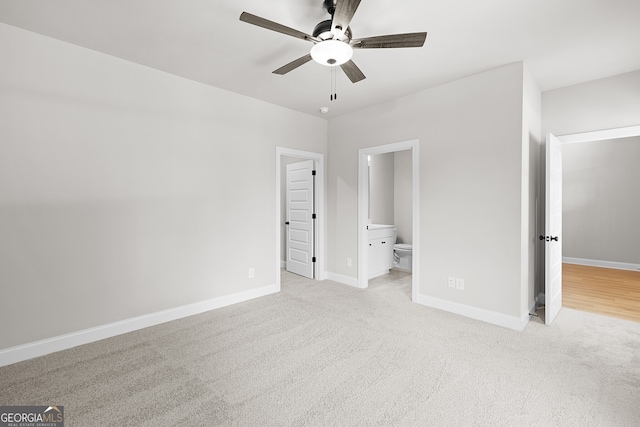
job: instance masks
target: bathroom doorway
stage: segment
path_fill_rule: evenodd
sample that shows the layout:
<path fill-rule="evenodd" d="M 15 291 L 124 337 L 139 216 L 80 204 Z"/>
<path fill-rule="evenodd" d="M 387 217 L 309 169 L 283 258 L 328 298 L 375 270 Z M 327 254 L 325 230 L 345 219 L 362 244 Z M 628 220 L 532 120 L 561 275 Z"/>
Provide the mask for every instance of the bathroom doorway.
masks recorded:
<path fill-rule="evenodd" d="M 279 292 L 281 285 L 281 269 L 284 268 L 287 230 L 286 207 L 286 174 L 287 164 L 312 160 L 315 167 L 314 192 L 315 217 L 313 224 L 315 238 L 313 244 L 313 253 L 315 258 L 314 275 L 314 280 L 322 280 L 326 279 L 325 232 L 325 216 L 324 167 L 324 154 L 281 147 L 276 147 L 276 225 L 275 229 L 276 237 L 275 263 L 276 267 L 276 284 Z"/>
<path fill-rule="evenodd" d="M 369 281 L 369 243 L 368 228 L 371 218 L 370 213 L 371 201 L 369 171 L 369 162 L 370 156 L 401 152 L 410 152 L 411 177 L 410 175 L 411 191 L 410 197 L 412 260 L 411 296 L 413 302 L 418 301 L 419 266 L 419 168 L 418 139 L 366 148 L 359 150 L 358 175 L 358 287 L 367 289 Z"/>

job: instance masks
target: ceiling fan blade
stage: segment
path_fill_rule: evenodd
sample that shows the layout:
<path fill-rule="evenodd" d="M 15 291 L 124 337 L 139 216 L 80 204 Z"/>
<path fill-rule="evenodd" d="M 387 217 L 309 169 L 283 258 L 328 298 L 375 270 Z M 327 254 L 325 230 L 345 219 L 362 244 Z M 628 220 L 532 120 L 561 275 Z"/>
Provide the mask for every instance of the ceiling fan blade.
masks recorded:
<path fill-rule="evenodd" d="M 291 62 L 287 64 L 272 72 L 272 73 L 276 74 L 283 75 L 303 65 L 311 60 L 312 58 L 310 54 L 308 54 Z"/>
<path fill-rule="evenodd" d="M 240 16 L 240 20 L 263 28 L 308 41 L 319 42 L 320 40 L 310 35 L 275 22 L 251 14 L 243 11 Z"/>
<path fill-rule="evenodd" d="M 359 48 L 363 49 L 370 48 L 394 48 L 417 47 L 422 47 L 425 42 L 427 34 L 425 31 L 420 33 L 412 33 L 388 35 L 379 36 L 357 39 L 351 40 L 350 45 L 354 48 Z"/>
<path fill-rule="evenodd" d="M 349 61 L 341 65 L 342 70 L 343 70 L 352 83 L 356 83 L 366 78 L 365 76 L 352 60 Z"/>
<path fill-rule="evenodd" d="M 334 36 L 337 34 L 336 31 L 343 33 L 346 31 L 359 5 L 361 0 L 337 0 L 335 10 L 333 15 L 332 24 L 332 32 Z"/>

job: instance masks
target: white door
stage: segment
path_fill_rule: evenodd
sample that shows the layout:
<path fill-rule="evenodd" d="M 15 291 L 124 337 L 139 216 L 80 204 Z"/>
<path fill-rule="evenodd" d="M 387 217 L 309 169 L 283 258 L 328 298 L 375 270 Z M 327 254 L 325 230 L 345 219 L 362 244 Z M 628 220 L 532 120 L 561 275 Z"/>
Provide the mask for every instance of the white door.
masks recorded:
<path fill-rule="evenodd" d="M 562 307 L 562 143 L 553 135 L 549 133 L 546 142 L 546 200 L 545 223 L 545 236 L 539 236 L 545 243 L 545 324 L 550 325 Z"/>
<path fill-rule="evenodd" d="M 315 222 L 313 218 L 314 210 L 314 184 L 313 180 L 314 160 L 308 160 L 287 165 L 286 192 L 286 222 L 287 226 L 286 241 L 286 270 L 309 278 L 314 278 L 314 242 Z"/>

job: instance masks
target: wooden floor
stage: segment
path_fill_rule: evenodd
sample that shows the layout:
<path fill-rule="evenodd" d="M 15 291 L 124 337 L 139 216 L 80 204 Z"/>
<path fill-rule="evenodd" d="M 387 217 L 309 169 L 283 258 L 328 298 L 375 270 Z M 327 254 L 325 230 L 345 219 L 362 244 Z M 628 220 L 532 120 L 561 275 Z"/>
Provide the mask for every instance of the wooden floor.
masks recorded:
<path fill-rule="evenodd" d="M 640 272 L 587 266 L 571 264 L 563 264 L 563 306 L 571 308 L 629 320 L 640 321 Z"/>

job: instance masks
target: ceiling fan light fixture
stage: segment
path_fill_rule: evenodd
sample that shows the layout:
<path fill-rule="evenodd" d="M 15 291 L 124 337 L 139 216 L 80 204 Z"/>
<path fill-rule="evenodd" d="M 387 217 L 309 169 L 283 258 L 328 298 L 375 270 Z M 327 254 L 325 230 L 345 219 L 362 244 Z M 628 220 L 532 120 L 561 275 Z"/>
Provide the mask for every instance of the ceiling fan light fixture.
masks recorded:
<path fill-rule="evenodd" d="M 311 50 L 310 53 L 313 60 L 322 65 L 329 66 L 336 66 L 341 65 L 349 61 L 353 54 L 353 49 L 348 43 L 337 40 L 326 40 L 314 45 Z"/>

